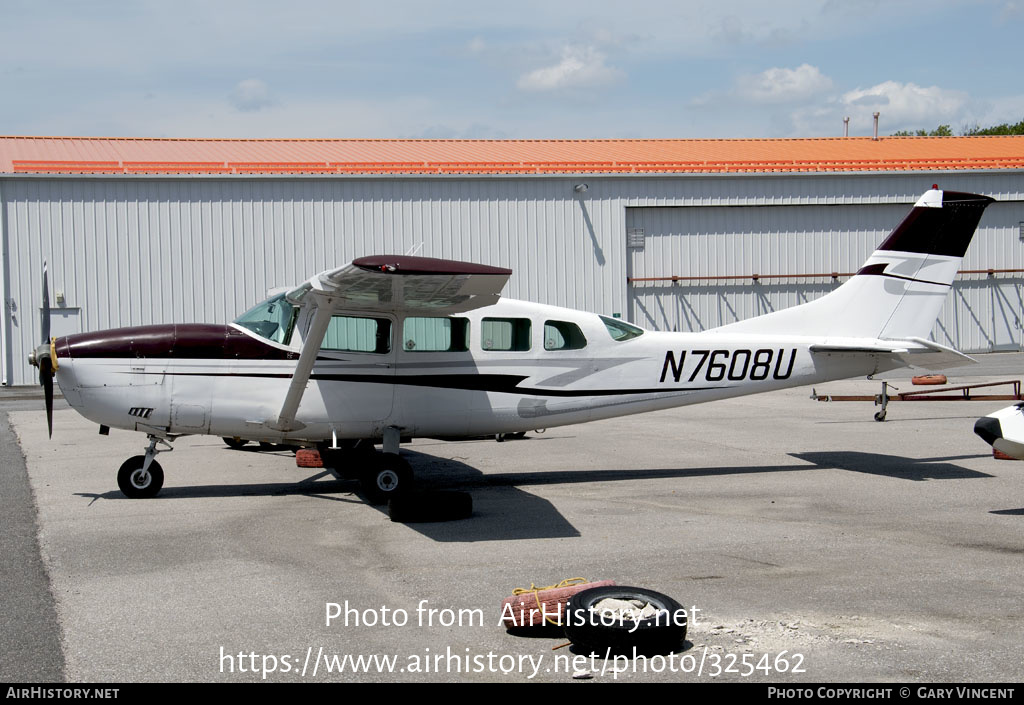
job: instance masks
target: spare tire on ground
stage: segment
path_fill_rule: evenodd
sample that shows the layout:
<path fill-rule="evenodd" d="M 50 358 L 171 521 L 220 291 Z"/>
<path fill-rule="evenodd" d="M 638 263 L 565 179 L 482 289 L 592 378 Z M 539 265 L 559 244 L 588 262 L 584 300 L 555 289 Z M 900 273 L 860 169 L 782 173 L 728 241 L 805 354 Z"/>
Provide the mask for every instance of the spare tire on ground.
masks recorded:
<path fill-rule="evenodd" d="M 412 491 L 388 500 L 388 513 L 392 522 L 411 523 L 441 522 L 465 519 L 472 515 L 472 498 L 469 493 L 458 491 Z"/>
<path fill-rule="evenodd" d="M 559 627 L 563 624 L 569 598 L 581 591 L 598 587 L 615 585 L 615 581 L 609 580 L 586 582 L 576 582 L 584 579 L 575 578 L 563 581 L 555 586 L 528 590 L 524 589 L 517 589 L 515 594 L 503 600 L 501 610 L 503 626 L 509 629 L 537 627 L 555 624 Z"/>
<path fill-rule="evenodd" d="M 580 652 L 600 655 L 648 656 L 673 653 L 681 649 L 685 640 L 687 624 L 687 611 L 675 600 L 663 594 L 642 588 L 626 586 L 610 586 L 593 588 L 579 592 L 569 598 L 567 615 L 564 627 L 566 636 Z M 633 602 L 636 607 L 636 614 L 622 618 L 613 618 L 609 612 L 601 613 L 594 607 L 610 598 L 617 601 Z M 650 606 L 645 612 L 650 616 L 642 617 L 640 603 Z"/>

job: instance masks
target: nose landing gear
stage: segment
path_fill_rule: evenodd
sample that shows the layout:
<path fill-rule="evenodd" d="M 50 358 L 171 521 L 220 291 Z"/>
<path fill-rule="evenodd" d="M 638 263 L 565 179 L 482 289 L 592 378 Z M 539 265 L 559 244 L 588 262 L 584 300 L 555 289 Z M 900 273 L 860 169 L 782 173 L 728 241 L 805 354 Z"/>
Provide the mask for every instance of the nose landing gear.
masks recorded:
<path fill-rule="evenodd" d="M 149 434 L 150 443 L 144 455 L 133 456 L 125 461 L 119 469 L 117 478 L 119 487 L 125 496 L 132 499 L 149 498 L 156 496 L 162 488 L 164 480 L 164 475 L 161 465 L 155 461 L 155 456 L 161 452 L 173 451 L 173 448 L 168 440 Z M 166 449 L 157 449 L 158 442 L 166 445 Z"/>

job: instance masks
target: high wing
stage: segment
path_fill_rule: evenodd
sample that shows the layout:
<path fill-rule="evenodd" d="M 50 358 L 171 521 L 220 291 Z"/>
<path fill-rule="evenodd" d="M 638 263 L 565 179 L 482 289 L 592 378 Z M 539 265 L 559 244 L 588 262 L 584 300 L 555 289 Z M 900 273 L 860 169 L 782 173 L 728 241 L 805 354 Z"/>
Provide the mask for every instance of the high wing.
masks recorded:
<path fill-rule="evenodd" d="M 298 304 L 314 291 L 323 301 L 330 299 L 332 308 L 373 312 L 420 312 L 441 315 L 464 312 L 496 303 L 512 272 L 508 269 L 457 261 L 408 256 L 382 255 L 357 259 L 339 268 L 322 272 L 287 294 L 288 301 Z"/>
<path fill-rule="evenodd" d="M 339 268 L 321 272 L 285 296 L 293 304 L 308 304 L 316 307 L 293 377 L 277 420 L 267 423 L 273 428 L 284 431 L 300 428 L 295 417 L 332 315 L 338 310 L 390 313 L 419 313 L 436 316 L 464 312 L 496 303 L 512 272 L 507 269 L 465 262 L 409 256 L 381 255 L 357 259 Z"/>

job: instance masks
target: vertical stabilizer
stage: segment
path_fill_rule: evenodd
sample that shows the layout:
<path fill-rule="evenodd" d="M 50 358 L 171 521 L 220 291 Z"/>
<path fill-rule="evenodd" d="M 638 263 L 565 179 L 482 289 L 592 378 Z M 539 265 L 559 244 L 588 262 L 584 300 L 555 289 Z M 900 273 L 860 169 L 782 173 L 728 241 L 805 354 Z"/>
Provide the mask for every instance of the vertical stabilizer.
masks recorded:
<path fill-rule="evenodd" d="M 933 189 L 926 192 L 907 215 L 850 280 L 833 292 L 806 304 L 721 327 L 715 330 L 742 333 L 806 335 L 869 338 L 928 338 L 984 211 L 994 199 L 981 195 Z"/>

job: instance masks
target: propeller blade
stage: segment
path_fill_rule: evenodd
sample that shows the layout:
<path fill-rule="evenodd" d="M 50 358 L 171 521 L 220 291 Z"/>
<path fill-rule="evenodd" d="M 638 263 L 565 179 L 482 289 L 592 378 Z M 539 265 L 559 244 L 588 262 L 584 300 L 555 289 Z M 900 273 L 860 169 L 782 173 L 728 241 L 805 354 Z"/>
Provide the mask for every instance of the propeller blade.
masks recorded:
<path fill-rule="evenodd" d="M 42 342 L 47 344 L 50 340 L 50 306 L 48 290 L 48 277 L 47 264 L 44 260 L 42 281 L 43 289 L 41 319 Z"/>
<path fill-rule="evenodd" d="M 43 357 L 39 360 L 40 382 L 43 387 L 47 417 L 49 437 L 52 438 L 53 418 L 53 382 L 54 374 L 50 357 L 48 355 Z"/>

